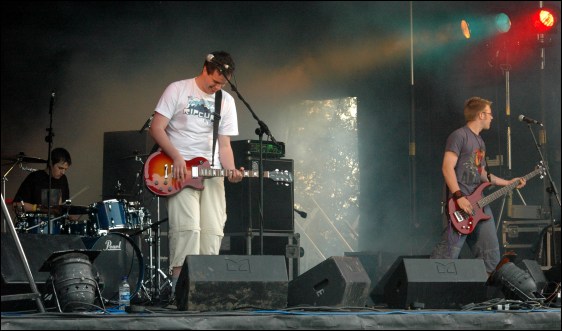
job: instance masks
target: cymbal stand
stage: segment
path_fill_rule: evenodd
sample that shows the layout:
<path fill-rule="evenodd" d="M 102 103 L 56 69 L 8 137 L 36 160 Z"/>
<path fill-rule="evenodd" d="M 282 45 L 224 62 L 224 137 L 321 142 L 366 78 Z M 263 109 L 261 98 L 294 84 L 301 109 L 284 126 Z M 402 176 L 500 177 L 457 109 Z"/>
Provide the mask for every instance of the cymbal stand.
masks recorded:
<path fill-rule="evenodd" d="M 140 234 L 146 230 L 149 237 L 145 239 L 149 246 L 149 265 L 147 266 L 149 278 L 143 282 L 142 287 L 145 292 L 150 292 L 151 295 L 148 295 L 150 301 L 154 298 L 162 299 L 162 290 L 167 286 L 172 287 L 172 283 L 169 277 L 161 269 L 161 255 L 160 224 L 168 220 L 160 220 L 160 197 L 156 196 L 157 208 L 156 210 L 157 222 L 153 224 L 150 212 L 146 208 L 145 215 L 147 222 L 140 222 L 148 225 L 133 235 Z M 140 157 L 136 156 L 134 160 L 142 164 L 142 165 L 137 175 L 137 180 L 141 180 L 141 175 L 144 169 L 144 160 Z M 142 196 L 142 184 L 137 183 L 139 188 L 139 196 Z M 156 267 L 154 264 L 154 259 L 156 259 Z M 155 232 L 152 227 L 157 227 Z M 164 282 L 160 281 L 163 276 Z M 154 251 L 156 245 L 156 253 Z M 148 287 L 149 291 L 146 288 Z"/>
<path fill-rule="evenodd" d="M 146 240 L 149 245 L 149 259 L 150 263 L 147 267 L 149 270 L 149 278 L 145 281 L 145 285 L 149 284 L 154 298 L 162 299 L 162 292 L 166 286 L 172 286 L 172 283 L 170 279 L 161 269 L 161 265 L 160 256 L 161 258 L 160 223 L 161 223 L 167 220 L 159 221 L 154 224 L 153 225 L 149 218 L 148 225 L 148 237 Z M 156 259 L 156 267 L 154 264 L 154 259 Z M 164 282 L 161 281 L 161 276 L 164 280 Z M 153 253 L 156 248 L 156 254 Z M 155 230 L 151 229 L 156 226 Z M 159 208 L 159 202 L 157 208 Z"/>
<path fill-rule="evenodd" d="M 5 197 L 6 195 L 6 186 L 7 178 L 8 174 L 12 171 L 15 166 L 20 163 L 20 159 L 18 158 L 14 164 L 9 168 L 7 172 L 3 175 L 2 180 L 2 197 Z M 7 232 L 6 223 L 6 217 L 3 217 L 2 228 L 2 232 Z"/>

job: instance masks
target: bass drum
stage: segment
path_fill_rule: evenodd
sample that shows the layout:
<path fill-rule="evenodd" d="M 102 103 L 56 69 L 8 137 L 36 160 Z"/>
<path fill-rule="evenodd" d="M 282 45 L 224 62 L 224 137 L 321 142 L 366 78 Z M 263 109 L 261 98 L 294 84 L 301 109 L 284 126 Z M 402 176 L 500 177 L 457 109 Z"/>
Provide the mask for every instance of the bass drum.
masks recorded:
<path fill-rule="evenodd" d="M 110 233 L 100 237 L 86 237 L 82 238 L 86 246 L 91 249 L 101 251 L 99 255 L 94 259 L 93 263 L 94 274 L 99 275 L 100 281 L 100 287 L 102 298 L 111 303 L 118 304 L 119 296 L 119 285 L 123 276 L 127 276 L 130 287 L 130 293 L 131 301 L 135 298 L 142 285 L 144 274 L 144 266 L 142 254 L 138 247 L 129 236 L 119 233 Z"/>

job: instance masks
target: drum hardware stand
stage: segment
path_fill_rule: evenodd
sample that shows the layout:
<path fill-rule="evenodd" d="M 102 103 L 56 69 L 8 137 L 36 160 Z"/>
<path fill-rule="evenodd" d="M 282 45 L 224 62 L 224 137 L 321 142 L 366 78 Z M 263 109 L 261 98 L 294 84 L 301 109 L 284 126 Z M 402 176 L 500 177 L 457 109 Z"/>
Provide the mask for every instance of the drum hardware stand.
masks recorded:
<path fill-rule="evenodd" d="M 146 240 L 149 245 L 149 265 L 145 267 L 149 270 L 149 278 L 143 283 L 141 287 L 150 301 L 152 301 L 151 294 L 153 298 L 162 298 L 162 291 L 167 286 L 172 286 L 172 283 L 168 276 L 161 270 L 160 257 L 161 256 L 160 249 L 160 224 L 168 220 L 166 219 L 152 224 L 150 217 L 148 223 L 147 227 L 136 232 L 132 235 L 137 235 L 147 230 L 148 236 Z M 156 226 L 156 234 L 154 235 L 152 228 Z M 164 278 L 165 282 L 161 284 L 160 277 Z M 157 258 L 156 266 L 154 266 L 154 258 Z M 155 244 L 156 246 L 156 254 L 153 253 Z M 149 283 L 149 287 L 150 291 L 146 288 Z"/>

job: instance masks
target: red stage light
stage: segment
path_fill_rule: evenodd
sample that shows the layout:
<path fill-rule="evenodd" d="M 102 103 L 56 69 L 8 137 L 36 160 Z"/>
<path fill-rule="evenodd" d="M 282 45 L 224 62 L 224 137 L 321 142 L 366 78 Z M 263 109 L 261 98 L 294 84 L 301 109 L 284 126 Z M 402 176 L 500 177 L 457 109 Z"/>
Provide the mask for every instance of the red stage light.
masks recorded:
<path fill-rule="evenodd" d="M 549 31 L 553 28 L 558 24 L 558 17 L 552 10 L 545 8 L 541 8 L 535 12 L 535 13 L 532 17 L 532 23 L 537 33 L 545 33 Z"/>

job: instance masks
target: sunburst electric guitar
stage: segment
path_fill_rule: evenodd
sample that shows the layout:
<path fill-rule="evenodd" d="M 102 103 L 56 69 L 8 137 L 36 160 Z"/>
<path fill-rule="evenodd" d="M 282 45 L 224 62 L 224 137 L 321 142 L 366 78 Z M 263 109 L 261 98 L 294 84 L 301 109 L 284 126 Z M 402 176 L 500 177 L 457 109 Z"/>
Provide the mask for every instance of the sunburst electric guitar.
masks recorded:
<path fill-rule="evenodd" d="M 187 166 L 188 176 L 181 180 L 172 177 L 173 171 L 173 160 L 167 155 L 161 151 L 157 151 L 149 156 L 146 161 L 144 168 L 144 178 L 146 186 L 150 191 L 159 196 L 170 196 L 176 194 L 184 188 L 189 187 L 199 190 L 204 190 L 203 182 L 205 178 L 212 177 L 224 177 L 228 176 L 228 170 L 222 169 L 212 169 L 208 160 L 202 157 L 198 157 L 185 161 Z M 286 184 L 292 183 L 293 179 L 291 173 L 287 171 L 273 170 L 275 171 L 263 171 L 263 177 L 274 181 Z M 243 177 L 259 177 L 259 171 L 244 170 Z"/>
<path fill-rule="evenodd" d="M 520 181 L 518 180 L 484 197 L 482 193 L 484 189 L 491 185 L 488 181 L 480 185 L 470 196 L 466 197 L 473 207 L 473 211 L 472 216 L 468 214 L 458 206 L 457 202 L 454 198 L 450 198 L 447 205 L 450 222 L 457 232 L 467 235 L 472 233 L 478 222 L 487 220 L 491 218 L 489 215 L 485 214 L 483 210 L 485 206 L 491 203 L 500 197 L 509 192 L 519 185 Z M 544 176 L 545 169 L 542 165 L 538 165 L 536 169 L 523 177 L 526 181 L 538 175 Z"/>

